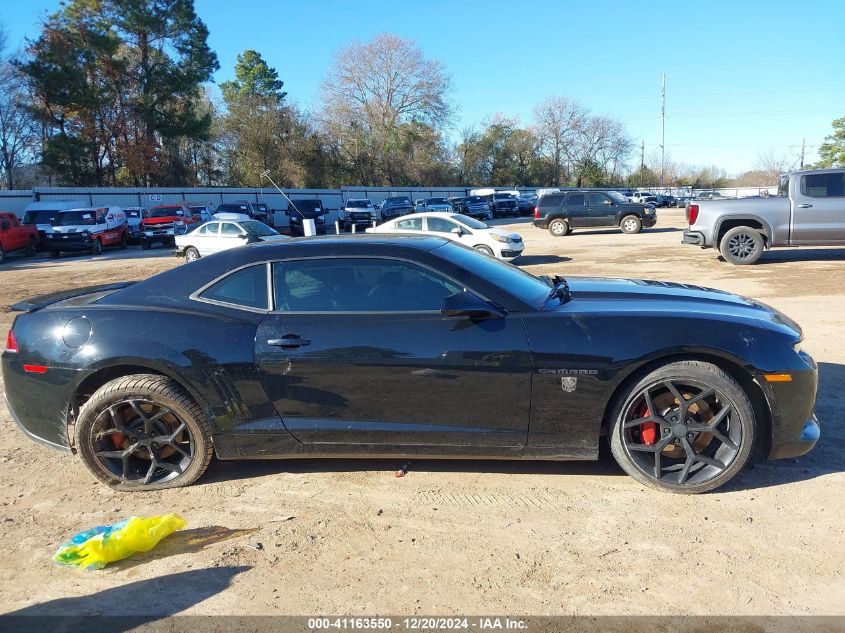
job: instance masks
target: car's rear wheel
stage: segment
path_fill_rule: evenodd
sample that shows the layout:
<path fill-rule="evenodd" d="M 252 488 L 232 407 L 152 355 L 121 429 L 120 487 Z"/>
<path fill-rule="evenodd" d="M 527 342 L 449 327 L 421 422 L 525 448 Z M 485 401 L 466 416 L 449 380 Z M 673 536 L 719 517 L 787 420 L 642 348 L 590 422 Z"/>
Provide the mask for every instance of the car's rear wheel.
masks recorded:
<path fill-rule="evenodd" d="M 493 250 L 489 247 L 485 245 L 476 245 L 474 248 L 478 251 L 492 257 L 494 256 L 494 254 Z"/>
<path fill-rule="evenodd" d="M 102 243 L 99 238 L 95 238 L 92 247 L 92 251 L 93 255 L 98 256 L 102 254 L 103 250 Z"/>
<path fill-rule="evenodd" d="M 30 239 L 27 245 L 25 252 L 27 256 L 32 257 L 36 256 L 37 248 L 36 239 Z"/>
<path fill-rule="evenodd" d="M 553 219 L 549 224 L 548 228 L 551 235 L 557 237 L 563 236 L 569 234 L 569 225 L 567 221 L 562 219 Z"/>
<path fill-rule="evenodd" d="M 200 407 L 174 380 L 158 375 L 133 375 L 116 379 L 102 386 L 84 405 L 76 425 L 76 446 L 84 464 L 97 479 L 113 488 L 121 490 L 152 490 L 190 485 L 206 471 L 212 455 L 212 444 L 209 424 Z"/>
<path fill-rule="evenodd" d="M 725 233 L 720 243 L 720 251 L 725 259 L 729 262 L 736 265 L 745 265 L 752 264 L 759 260 L 764 250 L 764 241 L 760 232 L 750 227 L 742 226 L 732 228 Z"/>
<path fill-rule="evenodd" d="M 632 215 L 628 215 L 623 218 L 620 223 L 620 227 L 623 232 L 627 234 L 636 234 L 640 232 L 642 228 L 642 222 L 639 217 Z"/>
<path fill-rule="evenodd" d="M 733 378 L 715 365 L 698 361 L 679 361 L 662 366 L 644 376 L 617 398 L 611 410 L 609 437 L 611 450 L 619 465 L 636 480 L 651 487 L 681 493 L 701 493 L 717 488 L 735 476 L 747 462 L 754 442 L 755 430 L 754 414 L 748 396 Z"/>
<path fill-rule="evenodd" d="M 128 246 L 128 237 L 125 231 L 121 235 L 121 240 L 119 246 L 120 249 L 126 249 Z"/>
<path fill-rule="evenodd" d="M 200 254 L 196 248 L 191 246 L 185 249 L 185 258 L 186 262 L 192 262 L 197 260 L 200 258 Z"/>

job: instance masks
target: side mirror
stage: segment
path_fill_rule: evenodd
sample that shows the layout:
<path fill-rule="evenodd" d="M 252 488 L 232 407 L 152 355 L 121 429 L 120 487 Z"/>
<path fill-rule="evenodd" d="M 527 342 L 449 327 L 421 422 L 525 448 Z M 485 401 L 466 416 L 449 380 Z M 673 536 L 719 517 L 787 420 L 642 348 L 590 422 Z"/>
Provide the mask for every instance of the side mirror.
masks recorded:
<path fill-rule="evenodd" d="M 463 231 L 460 227 L 456 227 L 452 229 L 451 228 L 451 233 L 452 233 L 460 237 L 461 236 L 463 235 Z"/>
<path fill-rule="evenodd" d="M 506 315 L 505 311 L 487 302 L 473 294 L 467 291 L 460 291 L 444 298 L 442 303 L 441 314 L 447 317 L 464 317 L 473 320 L 478 320 L 498 318 L 502 318 Z"/>
<path fill-rule="evenodd" d="M 247 234 L 239 234 L 238 236 L 240 239 L 247 240 L 249 239 L 249 235 Z"/>

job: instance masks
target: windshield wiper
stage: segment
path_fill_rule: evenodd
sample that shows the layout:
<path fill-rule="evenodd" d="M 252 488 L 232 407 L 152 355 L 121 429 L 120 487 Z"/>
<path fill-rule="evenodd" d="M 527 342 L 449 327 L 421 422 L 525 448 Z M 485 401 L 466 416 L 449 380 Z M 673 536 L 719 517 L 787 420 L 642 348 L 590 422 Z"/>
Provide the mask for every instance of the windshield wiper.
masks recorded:
<path fill-rule="evenodd" d="M 552 276 L 544 275 L 540 277 L 552 287 L 552 288 L 545 300 L 543 305 L 544 305 L 554 298 L 558 298 L 561 304 L 569 302 L 572 298 L 568 283 L 565 278 L 557 275 Z"/>

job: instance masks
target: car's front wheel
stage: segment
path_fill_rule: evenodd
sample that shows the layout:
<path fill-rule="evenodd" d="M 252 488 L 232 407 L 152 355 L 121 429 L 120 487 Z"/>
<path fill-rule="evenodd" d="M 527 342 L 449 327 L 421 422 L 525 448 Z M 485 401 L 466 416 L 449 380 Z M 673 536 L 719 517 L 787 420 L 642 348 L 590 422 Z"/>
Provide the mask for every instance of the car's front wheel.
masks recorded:
<path fill-rule="evenodd" d="M 212 455 L 212 444 L 209 424 L 200 407 L 175 381 L 163 376 L 141 374 L 115 379 L 98 389 L 82 408 L 75 430 L 76 447 L 85 465 L 97 479 L 113 488 L 121 490 L 150 490 L 178 487 L 191 484 L 206 470 Z"/>
<path fill-rule="evenodd" d="M 150 250 L 153 244 L 149 241 L 145 240 L 143 241 L 142 242 L 142 249 L 145 250 Z"/>
<path fill-rule="evenodd" d="M 610 414 L 609 440 L 611 451 L 620 466 L 636 480 L 651 487 L 679 493 L 701 493 L 717 488 L 735 476 L 748 460 L 755 439 L 755 421 L 752 407 L 747 394 L 733 378 L 715 365 L 699 361 L 678 361 L 659 367 L 638 380 L 616 398 Z"/>
<path fill-rule="evenodd" d="M 756 263 L 760 258 L 764 249 L 764 241 L 760 232 L 750 227 L 740 226 L 727 230 L 720 243 L 720 252 L 727 261 L 736 265 L 746 265 Z"/>
<path fill-rule="evenodd" d="M 489 247 L 485 245 L 476 245 L 474 248 L 478 251 L 492 257 L 494 256 L 494 254 L 493 250 Z"/>
<path fill-rule="evenodd" d="M 95 238 L 92 247 L 92 252 L 94 256 L 98 256 L 102 254 L 103 250 L 102 243 L 99 238 Z"/>
<path fill-rule="evenodd" d="M 551 221 L 548 226 L 549 231 L 552 236 L 558 237 L 566 235 L 569 233 L 569 225 L 567 221 L 563 219 L 558 218 Z"/>
<path fill-rule="evenodd" d="M 623 232 L 627 234 L 635 234 L 640 232 L 642 228 L 642 222 L 639 217 L 632 215 L 628 215 L 623 218 L 620 224 L 620 227 Z"/>
<path fill-rule="evenodd" d="M 200 254 L 196 248 L 191 246 L 185 249 L 185 258 L 186 262 L 192 262 L 197 260 L 200 258 Z"/>

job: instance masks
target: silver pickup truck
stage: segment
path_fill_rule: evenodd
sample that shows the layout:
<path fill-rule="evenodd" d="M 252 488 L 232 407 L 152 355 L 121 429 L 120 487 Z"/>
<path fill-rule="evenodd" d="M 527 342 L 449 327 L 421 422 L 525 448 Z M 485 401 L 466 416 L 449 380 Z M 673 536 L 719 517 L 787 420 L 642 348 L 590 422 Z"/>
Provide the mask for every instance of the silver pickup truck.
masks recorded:
<path fill-rule="evenodd" d="M 798 171 L 780 176 L 777 197 L 755 197 L 726 200 L 692 201 L 686 210 L 689 227 L 684 233 L 682 242 L 704 248 L 717 248 L 726 261 L 735 264 L 752 264 L 759 260 L 764 250 L 773 247 L 816 246 L 845 246 L 845 168 Z"/>

